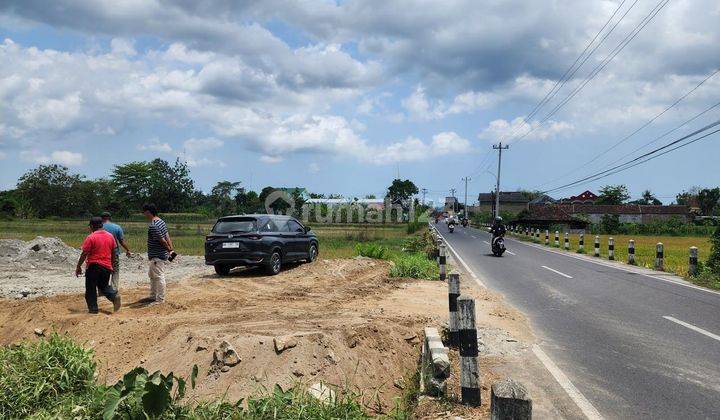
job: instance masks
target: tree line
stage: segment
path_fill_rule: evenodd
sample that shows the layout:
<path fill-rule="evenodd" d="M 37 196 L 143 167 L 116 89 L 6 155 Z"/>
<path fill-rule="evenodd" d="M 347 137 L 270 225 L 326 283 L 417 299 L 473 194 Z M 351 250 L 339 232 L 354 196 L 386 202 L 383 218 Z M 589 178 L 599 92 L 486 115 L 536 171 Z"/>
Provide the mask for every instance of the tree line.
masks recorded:
<path fill-rule="evenodd" d="M 108 211 L 119 217 L 126 217 L 139 212 L 143 204 L 150 202 L 156 204 L 162 213 L 193 213 L 209 216 L 218 216 L 231 214 L 266 213 L 265 204 L 266 198 L 277 189 L 268 185 L 258 192 L 247 189 L 240 182 L 223 180 L 216 183 L 209 193 L 205 193 L 197 188 L 186 163 L 176 159 L 174 163 L 159 159 L 149 161 L 138 161 L 115 166 L 107 178 L 90 179 L 80 174 L 73 173 L 66 167 L 57 164 L 41 165 L 25 173 L 19 178 L 15 189 L 0 192 L 0 212 L 4 217 L 41 218 L 55 217 L 60 218 L 86 217 Z M 409 180 L 394 180 L 387 190 L 386 197 L 395 204 L 405 204 L 419 189 Z M 298 210 L 304 203 L 305 196 L 301 194 L 299 188 L 289 190 Z M 288 205 L 279 199 L 270 206 L 275 211 L 285 211 Z M 310 193 L 310 198 L 325 198 L 324 194 Z M 338 194 L 331 194 L 326 198 L 343 198 Z"/>

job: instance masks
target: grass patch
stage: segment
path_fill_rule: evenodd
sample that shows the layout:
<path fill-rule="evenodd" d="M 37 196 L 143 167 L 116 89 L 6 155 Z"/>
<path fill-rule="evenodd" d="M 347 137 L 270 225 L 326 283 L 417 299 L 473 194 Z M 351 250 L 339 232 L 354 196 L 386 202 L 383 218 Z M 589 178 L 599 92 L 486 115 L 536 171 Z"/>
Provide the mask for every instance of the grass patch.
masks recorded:
<path fill-rule="evenodd" d="M 276 385 L 272 389 L 233 403 L 220 399 L 200 402 L 184 399 L 188 384 L 193 389 L 198 372 L 195 366 L 188 382 L 184 378 L 158 372 L 150 374 L 143 368 L 134 368 L 112 387 L 95 382 L 95 363 L 92 350 L 86 350 L 68 337 L 53 333 L 48 339 L 0 348 L 0 418 L 147 419 L 305 419 L 366 419 L 371 418 L 362 402 L 362 395 L 351 390 L 329 386 L 334 392 L 334 398 L 321 401 L 313 397 L 304 386 L 297 385 L 287 391 Z M 389 415 L 382 418 L 409 419 L 417 397 L 417 377 L 413 376 L 405 383 L 406 389 Z"/>
<path fill-rule="evenodd" d="M 358 255 L 365 257 L 377 259 L 388 259 L 390 254 L 388 248 L 372 241 L 371 243 L 358 243 L 354 246 Z"/>
<path fill-rule="evenodd" d="M 434 279 L 439 278 L 439 268 L 435 262 L 427 258 L 427 255 L 417 253 L 415 254 L 405 254 L 393 259 L 395 264 L 390 270 L 390 277 L 400 277 L 420 279 Z"/>

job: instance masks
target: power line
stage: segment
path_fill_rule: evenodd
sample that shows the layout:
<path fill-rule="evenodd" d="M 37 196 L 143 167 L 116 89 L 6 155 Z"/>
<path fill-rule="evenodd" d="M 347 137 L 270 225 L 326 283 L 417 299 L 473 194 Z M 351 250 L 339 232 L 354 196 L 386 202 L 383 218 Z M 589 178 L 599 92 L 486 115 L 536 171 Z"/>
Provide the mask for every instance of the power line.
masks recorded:
<path fill-rule="evenodd" d="M 627 9 L 623 15 L 610 29 L 576 68 L 575 66 L 585 54 L 616 15 L 627 0 L 623 0 L 608 19 L 572 64 L 556 82 L 550 91 L 548 91 L 541 101 L 536 104 L 532 111 L 523 119 L 526 124 L 529 124 L 529 120 L 546 104 L 553 99 L 566 84 L 613 31 L 635 5 L 639 1 L 637 0 Z M 513 130 L 509 138 L 515 137 L 517 130 Z"/>
<path fill-rule="evenodd" d="M 650 22 L 670 0 L 661 0 L 626 36 L 591 72 L 584 80 L 581 84 L 574 88 L 568 95 L 568 96 L 559 103 L 547 114 L 541 119 L 540 123 L 534 127 L 530 126 L 531 129 L 517 139 L 519 141 L 531 134 L 535 129 L 547 121 L 573 98 L 609 64 Z"/>
<path fill-rule="evenodd" d="M 639 132 L 651 124 L 668 111 L 673 108 L 720 71 L 719 67 L 690 90 L 674 101 L 673 103 L 657 114 L 631 133 L 622 138 L 610 147 L 583 164 L 568 172 L 560 176 L 535 187 L 536 188 L 552 183 L 569 175 L 574 173 L 592 163 L 632 137 Z M 639 149 L 636 149 L 628 154 L 632 154 Z M 609 164 L 612 164 L 622 159 L 621 158 Z M 710 110 L 709 109 L 703 112 L 704 113 Z"/>
<path fill-rule="evenodd" d="M 702 128 L 660 147 L 630 160 L 624 163 L 611 168 L 558 187 L 544 191 L 542 193 L 547 193 L 574 186 L 589 180 L 591 182 L 600 179 L 618 172 L 617 169 L 625 170 L 635 166 L 634 163 L 670 147 L 687 139 L 712 128 L 720 124 L 720 119 L 707 125 Z M 683 145 L 682 147 L 713 134 L 718 131 L 713 132 L 691 141 Z M 646 162 L 651 159 L 647 159 L 637 164 Z M 675 150 L 680 147 L 676 147 L 669 151 Z M 666 153 L 662 153 L 654 157 L 663 155 Z"/>

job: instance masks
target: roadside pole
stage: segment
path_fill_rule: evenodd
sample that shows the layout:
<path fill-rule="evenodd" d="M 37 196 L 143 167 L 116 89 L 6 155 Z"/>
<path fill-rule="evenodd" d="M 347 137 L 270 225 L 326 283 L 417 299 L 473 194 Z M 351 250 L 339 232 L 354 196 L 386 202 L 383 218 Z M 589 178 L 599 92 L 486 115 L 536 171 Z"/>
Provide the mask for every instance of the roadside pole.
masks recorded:
<path fill-rule="evenodd" d="M 493 149 L 495 149 L 499 151 L 498 157 L 498 164 L 496 184 L 496 195 L 495 200 L 496 198 L 495 209 L 495 219 L 500 215 L 500 185 L 501 165 L 502 151 L 509 149 L 509 145 L 503 146 L 501 141 L 497 146 L 493 145 Z"/>
<path fill-rule="evenodd" d="M 445 281 L 446 277 L 446 246 L 441 240 L 439 248 L 439 273 L 440 281 Z"/>
<path fill-rule="evenodd" d="M 631 239 L 630 241 L 629 239 L 628 250 L 628 256 L 627 263 L 630 265 L 635 265 L 635 241 Z"/>
<path fill-rule="evenodd" d="M 600 257 L 600 238 L 597 234 L 595 237 L 594 248 L 594 256 L 596 257 Z"/>
<path fill-rule="evenodd" d="M 608 259 L 610 260 L 614 260 L 614 238 L 610 237 L 608 240 Z"/>
<path fill-rule="evenodd" d="M 459 321 L 459 334 L 460 344 L 459 348 L 460 358 L 460 371 L 461 399 L 463 404 L 474 406 L 480 406 L 481 402 L 480 387 L 480 375 L 478 363 L 478 349 L 477 332 L 475 322 L 475 303 L 473 298 L 466 296 L 462 296 L 458 299 Z"/>
<path fill-rule="evenodd" d="M 580 233 L 579 236 L 579 246 L 578 250 L 580 253 L 584 253 L 584 233 Z"/>
<path fill-rule="evenodd" d="M 449 315 L 448 323 L 449 329 L 449 347 L 457 347 L 459 343 L 458 320 L 458 299 L 460 295 L 460 276 L 456 273 L 450 273 L 448 280 Z"/>
<path fill-rule="evenodd" d="M 564 248 L 566 251 L 569 250 L 569 234 L 570 233 L 566 232 L 564 234 Z"/>
<path fill-rule="evenodd" d="M 689 249 L 689 269 L 688 271 L 690 276 L 696 276 L 698 273 L 698 266 L 697 247 L 693 246 L 692 245 Z"/>
<path fill-rule="evenodd" d="M 655 269 L 660 271 L 664 271 L 664 259 L 663 244 L 662 242 L 658 242 L 656 246 L 656 252 Z"/>
<path fill-rule="evenodd" d="M 548 246 L 549 244 L 549 230 L 546 229 L 545 232 L 545 245 Z"/>

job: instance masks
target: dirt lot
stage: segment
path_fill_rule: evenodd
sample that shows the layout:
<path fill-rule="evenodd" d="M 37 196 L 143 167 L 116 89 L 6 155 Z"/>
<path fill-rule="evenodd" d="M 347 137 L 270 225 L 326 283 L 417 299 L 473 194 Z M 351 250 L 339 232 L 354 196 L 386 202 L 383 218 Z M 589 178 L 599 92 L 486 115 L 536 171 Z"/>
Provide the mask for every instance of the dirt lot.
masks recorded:
<path fill-rule="evenodd" d="M 241 270 L 221 279 L 198 261 L 186 260 L 172 267 L 167 304 L 149 307 L 139 302 L 147 293 L 147 286 L 126 286 L 122 288 L 123 308 L 112 315 L 110 303 L 101 299 L 101 315 L 88 315 L 82 295 L 82 282 L 70 275 L 76 253 L 45 239 L 40 250 L 6 251 L 0 273 L 0 288 L 6 296 L 14 296 L 18 287 L 41 291 L 46 296 L 0 299 L 0 346 L 36 337 L 35 329 L 65 332 L 96 350 L 100 378 L 111 384 L 137 365 L 187 376 L 195 363 L 201 368 L 198 386 L 193 397 L 223 396 L 232 401 L 280 384 L 285 387 L 300 383 L 310 385 L 322 381 L 359 391 L 370 412 L 385 412 L 391 408 L 417 367 L 422 330 L 426 326 L 443 326 L 447 320 L 447 284 L 435 281 L 388 278 L 389 262 L 362 258 L 327 260 L 287 267 L 281 274 L 270 278 L 258 270 Z M 565 417 L 567 403 L 528 350 L 535 340 L 523 315 L 504 304 L 502 296 L 464 282 L 462 292 L 476 297 L 484 407 L 472 410 L 435 400 L 422 400 L 416 414 L 422 418 L 488 418 L 489 386 L 493 380 L 508 375 L 526 382 L 535 398 L 535 413 L 542 417 Z M 145 281 L 144 261 L 137 259 L 138 269 L 125 267 L 123 284 Z M 460 393 L 457 375 L 452 375 L 449 389 L 451 401 Z M 222 342 L 227 342 L 238 353 L 223 359 Z M 32 269 L 27 261 L 37 262 Z"/>

